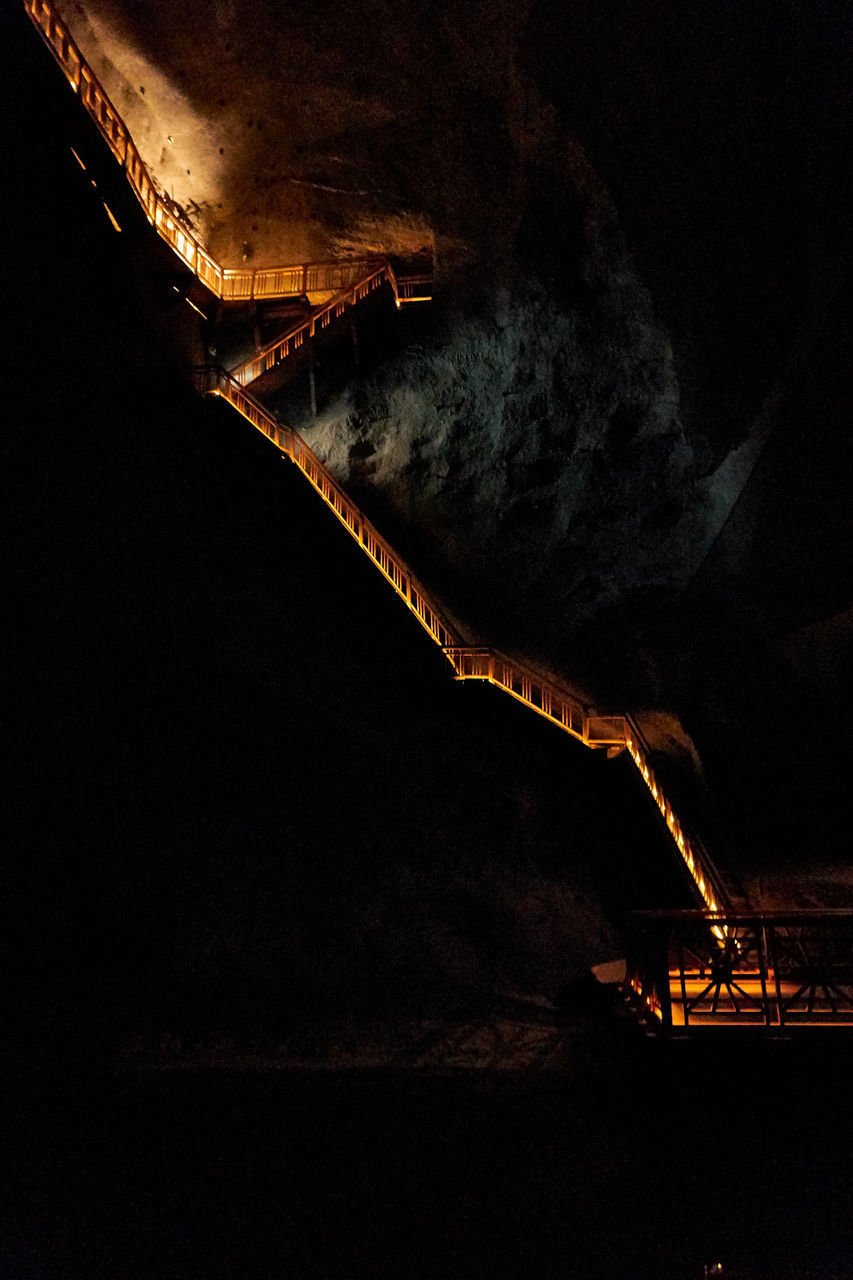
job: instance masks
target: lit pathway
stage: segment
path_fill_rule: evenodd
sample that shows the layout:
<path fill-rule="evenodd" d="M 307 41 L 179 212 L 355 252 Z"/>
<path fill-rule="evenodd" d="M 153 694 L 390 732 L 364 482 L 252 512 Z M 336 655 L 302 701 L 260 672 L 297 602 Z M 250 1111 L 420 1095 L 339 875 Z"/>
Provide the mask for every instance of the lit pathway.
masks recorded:
<path fill-rule="evenodd" d="M 431 300 L 431 278 L 426 276 L 397 277 L 390 263 L 386 260 L 351 264 L 359 273 L 356 279 L 342 286 L 331 300 L 315 308 L 307 319 L 298 323 L 261 349 L 257 354 L 231 370 L 232 375 L 241 386 L 245 387 L 295 354 L 306 341 L 321 332 L 348 309 L 357 305 L 385 283 L 391 284 L 397 309 L 405 304 Z"/>
<path fill-rule="evenodd" d="M 71 86 L 94 121 L 123 170 L 150 223 L 187 266 L 217 298 L 226 301 L 267 300 L 310 293 L 337 293 L 363 280 L 368 266 L 377 260 L 353 260 L 253 268 L 224 268 L 208 254 L 190 229 L 180 221 L 171 204 L 159 194 L 124 123 L 77 46 L 52 0 L 24 0 L 26 10 L 55 56 Z M 385 268 L 399 303 L 421 301 L 431 297 L 431 278 L 420 274 L 399 282 L 388 264 Z"/>
<path fill-rule="evenodd" d="M 319 292 L 334 293 L 333 299 L 231 374 L 209 368 L 200 373 L 201 389 L 226 400 L 298 467 L 448 659 L 458 680 L 486 680 L 590 748 L 626 749 L 652 797 L 695 890 L 701 911 L 649 915 L 639 927 L 625 985 L 641 1015 L 668 1029 L 713 1025 L 788 1029 L 796 1025 L 853 1025 L 853 915 L 848 912 L 802 912 L 775 919 L 742 913 L 694 832 L 687 833 L 649 764 L 650 752 L 630 716 L 602 714 L 553 681 L 491 648 L 469 646 L 429 598 L 405 564 L 351 500 L 295 430 L 275 420 L 244 387 L 289 356 L 309 337 L 384 283 L 391 284 L 397 305 L 430 299 L 431 279 L 424 275 L 398 280 L 388 260 L 305 264 L 268 268 L 226 268 L 215 262 L 159 196 L 124 123 L 84 59 L 51 0 L 24 0 L 25 7 L 125 174 L 151 225 L 206 287 L 222 301 L 251 301 Z"/>
<path fill-rule="evenodd" d="M 560 685 L 489 647 L 470 647 L 429 598 L 410 570 L 338 484 L 299 434 L 292 428 L 275 420 L 230 373 L 208 369 L 199 372 L 200 389 L 225 399 L 299 468 L 445 655 L 459 680 L 483 680 L 495 685 L 588 747 L 618 749 L 626 747 L 655 801 L 703 905 L 713 913 L 728 905 L 721 879 L 695 838 L 689 838 L 651 769 L 637 729 L 624 715 L 602 715 Z"/>

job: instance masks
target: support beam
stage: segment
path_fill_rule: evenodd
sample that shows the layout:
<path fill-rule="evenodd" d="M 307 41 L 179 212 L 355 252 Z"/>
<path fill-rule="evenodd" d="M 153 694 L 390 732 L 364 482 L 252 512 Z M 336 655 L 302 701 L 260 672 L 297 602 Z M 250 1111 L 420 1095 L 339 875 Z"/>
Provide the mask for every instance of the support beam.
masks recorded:
<path fill-rule="evenodd" d="M 316 365 L 315 342 L 313 337 L 308 338 L 309 352 L 309 380 L 310 410 L 313 417 L 317 418 L 316 383 L 315 373 Z"/>

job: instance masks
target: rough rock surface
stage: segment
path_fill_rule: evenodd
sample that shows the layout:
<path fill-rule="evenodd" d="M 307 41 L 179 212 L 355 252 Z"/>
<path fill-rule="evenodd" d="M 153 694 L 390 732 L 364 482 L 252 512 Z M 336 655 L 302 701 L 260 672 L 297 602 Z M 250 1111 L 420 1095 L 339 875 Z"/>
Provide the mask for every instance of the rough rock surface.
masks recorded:
<path fill-rule="evenodd" d="M 486 634 L 559 660 L 567 635 L 600 610 L 636 588 L 670 587 L 681 580 L 701 542 L 702 513 L 694 457 L 680 421 L 677 380 L 667 337 L 655 323 L 647 293 L 627 274 L 598 280 L 594 300 L 578 307 L 557 306 L 536 283 L 520 280 L 481 317 L 457 315 L 427 344 L 409 352 L 367 384 L 357 384 L 305 434 L 332 471 L 380 519 L 418 530 L 414 561 L 454 599 L 465 602 L 465 617 Z"/>
<path fill-rule="evenodd" d="M 245 248 L 258 264 L 373 250 L 410 253 L 434 243 L 441 319 L 433 346 L 385 373 L 377 387 L 359 388 L 327 423 L 327 456 L 343 478 L 370 478 L 398 526 L 404 519 L 447 566 L 504 590 L 509 578 L 519 618 L 536 608 L 535 632 L 548 642 L 636 592 L 685 584 L 738 495 L 746 473 L 696 484 L 752 433 L 764 442 L 789 381 L 818 335 L 840 230 L 837 163 L 843 89 L 838 22 L 830 8 L 806 28 L 799 6 L 772 23 L 768 6 L 674 15 L 649 2 L 641 6 L 457 4 L 289 4 L 285 10 L 260 0 L 185 5 L 178 24 L 166 0 L 77 0 L 67 16 L 161 183 L 197 222 L 213 252 L 234 266 Z"/>
<path fill-rule="evenodd" d="M 794 794 L 800 775 L 786 714 L 799 680 L 778 655 L 781 636 L 848 606 L 851 538 L 841 478 L 849 471 L 847 337 L 851 29 L 840 4 L 679 6 L 622 0 L 525 3 L 291 3 L 284 9 L 265 0 L 190 1 L 177 23 L 167 0 L 79 0 L 66 14 L 163 186 L 196 220 L 214 253 L 233 266 L 246 248 L 256 264 L 370 250 L 406 253 L 434 244 L 437 287 L 434 335 L 326 409 L 313 437 L 318 449 L 455 612 L 492 640 L 582 677 L 611 705 L 668 706 L 701 731 L 721 727 L 722 780 L 743 816 L 758 788 L 767 792 L 768 813 L 745 839 L 775 853 L 772 794 L 780 775 Z M 762 777 L 743 783 L 757 767 L 744 724 L 762 741 Z M 836 750 L 831 726 L 816 724 L 809 737 Z M 827 812 L 810 787 L 796 807 Z M 784 697 L 751 696 L 769 683 Z M 703 566 L 685 607 L 679 596 Z"/>

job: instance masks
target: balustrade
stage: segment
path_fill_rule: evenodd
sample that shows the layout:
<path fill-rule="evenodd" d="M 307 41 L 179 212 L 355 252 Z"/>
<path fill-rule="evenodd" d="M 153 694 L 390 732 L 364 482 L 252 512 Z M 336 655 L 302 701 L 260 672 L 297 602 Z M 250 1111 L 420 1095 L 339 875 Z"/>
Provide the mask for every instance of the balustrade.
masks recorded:
<path fill-rule="evenodd" d="M 431 277 L 421 276 L 399 280 L 388 262 L 319 263 L 267 268 L 223 269 L 205 250 L 158 192 L 127 129 L 59 17 L 52 0 L 24 0 L 26 8 L 123 170 L 150 223 L 211 292 L 223 300 L 248 300 L 335 289 L 337 296 L 229 376 L 217 370 L 204 388 L 224 398 L 283 453 L 292 459 L 447 657 L 460 680 L 487 680 L 588 746 L 625 746 L 653 797 L 710 916 L 703 915 L 705 943 L 713 949 L 730 946 L 734 936 L 716 913 L 726 899 L 706 852 L 686 836 L 648 763 L 648 752 L 635 725 L 620 716 L 599 716 L 568 692 L 494 650 L 466 647 L 400 560 L 294 430 L 278 422 L 242 389 L 245 384 L 295 351 L 310 336 L 387 281 L 391 285 L 397 303 L 426 300 L 431 296 Z M 637 967 L 632 979 L 646 1006 L 662 1018 L 665 1010 L 679 1008 L 685 1025 L 696 1016 L 705 994 L 690 1003 L 681 964 L 681 1000 L 673 1002 L 670 983 Z M 799 995 L 776 985 L 778 1019 L 795 1017 Z M 772 934 L 780 948 L 785 934 Z"/>
<path fill-rule="evenodd" d="M 224 301 L 250 301 L 292 296 L 302 293 L 339 291 L 364 275 L 365 260 L 349 262 L 327 262 L 256 268 L 224 269 L 208 254 L 195 234 L 182 223 L 172 202 L 160 196 L 121 117 L 75 43 L 52 0 L 24 0 L 25 9 L 47 43 L 73 90 L 79 97 L 124 172 L 149 221 L 161 236 L 211 292 Z M 419 282 L 430 277 L 411 277 Z M 395 296 L 399 297 L 397 284 L 394 280 Z"/>
<path fill-rule="evenodd" d="M 853 1026 L 853 911 L 827 910 L 754 913 L 711 912 L 642 912 L 633 916 L 625 989 L 635 1006 L 655 1030 L 675 1034 L 717 1027 L 755 1028 L 775 1034 L 803 1028 Z"/>
<path fill-rule="evenodd" d="M 244 387 L 282 363 L 303 345 L 305 340 L 324 328 L 341 315 L 391 278 L 390 267 L 385 263 L 378 265 L 372 260 L 365 275 L 352 286 L 348 282 L 343 290 L 325 305 L 313 311 L 310 317 L 294 326 L 255 355 L 231 371 L 234 378 Z M 365 263 L 352 264 L 351 272 L 338 274 L 350 274 L 358 270 L 364 271 Z"/>

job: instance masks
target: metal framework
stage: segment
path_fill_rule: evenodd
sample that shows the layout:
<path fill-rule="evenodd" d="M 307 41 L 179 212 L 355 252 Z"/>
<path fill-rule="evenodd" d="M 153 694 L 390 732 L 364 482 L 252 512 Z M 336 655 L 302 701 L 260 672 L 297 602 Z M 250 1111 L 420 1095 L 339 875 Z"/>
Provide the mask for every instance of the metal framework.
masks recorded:
<path fill-rule="evenodd" d="M 636 1011 L 657 1031 L 676 1035 L 718 1027 L 752 1028 L 774 1035 L 804 1028 L 853 1027 L 853 911 L 824 909 L 807 911 L 759 913 L 645 912 L 634 915 L 625 989 Z"/>

